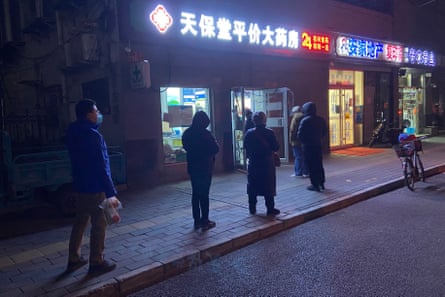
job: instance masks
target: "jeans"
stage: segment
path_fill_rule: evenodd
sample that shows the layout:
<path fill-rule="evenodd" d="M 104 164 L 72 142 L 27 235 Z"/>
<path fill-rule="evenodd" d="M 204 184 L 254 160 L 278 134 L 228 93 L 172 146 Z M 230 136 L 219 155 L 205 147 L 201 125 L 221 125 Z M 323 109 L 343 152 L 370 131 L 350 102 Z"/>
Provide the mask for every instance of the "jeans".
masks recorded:
<path fill-rule="evenodd" d="M 190 174 L 192 187 L 192 213 L 195 223 L 207 223 L 209 219 L 209 194 L 212 177 L 212 175 L 208 173 L 204 174 L 199 173 L 197 174 Z"/>
<path fill-rule="evenodd" d="M 291 148 L 293 149 L 293 151 L 294 159 L 295 157 L 294 164 L 294 171 L 296 176 L 308 175 L 308 171 L 305 165 L 304 157 L 303 153 L 303 149 L 299 146 L 295 146 Z"/>
<path fill-rule="evenodd" d="M 90 194 L 78 193 L 76 199 L 76 217 L 72 229 L 69 244 L 69 262 L 79 262 L 81 255 L 81 248 L 84 232 L 91 218 L 90 243 L 90 255 L 89 257 L 90 265 L 97 265 L 103 263 L 103 257 L 105 234 L 107 225 L 103 210 L 98 206 L 105 198 L 105 193 L 100 193 Z"/>

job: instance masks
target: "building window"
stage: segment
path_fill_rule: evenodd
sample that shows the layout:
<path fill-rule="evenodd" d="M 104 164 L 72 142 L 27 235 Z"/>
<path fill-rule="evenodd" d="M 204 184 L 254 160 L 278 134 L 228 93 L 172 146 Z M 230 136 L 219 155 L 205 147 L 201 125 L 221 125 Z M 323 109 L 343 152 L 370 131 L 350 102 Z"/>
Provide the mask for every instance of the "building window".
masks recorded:
<path fill-rule="evenodd" d="M 205 88 L 192 88 L 170 87 L 161 87 L 160 94 L 163 141 L 164 163 L 171 163 L 186 162 L 186 153 L 182 146 L 182 133 L 191 125 L 193 116 L 198 111 L 203 111 L 210 115 L 209 100 L 209 89 Z"/>

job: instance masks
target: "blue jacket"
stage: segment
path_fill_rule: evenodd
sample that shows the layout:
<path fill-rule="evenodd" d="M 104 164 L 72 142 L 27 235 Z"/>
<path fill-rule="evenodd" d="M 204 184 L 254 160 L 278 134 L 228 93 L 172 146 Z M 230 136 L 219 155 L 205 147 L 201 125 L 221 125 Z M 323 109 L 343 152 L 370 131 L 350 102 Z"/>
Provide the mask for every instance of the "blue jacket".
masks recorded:
<path fill-rule="evenodd" d="M 71 162 L 73 182 L 73 190 L 80 193 L 97 193 L 104 192 L 107 198 L 115 196 L 117 192 L 112 181 L 109 158 L 107 150 L 107 146 L 103 137 L 98 130 L 98 125 L 92 123 L 85 119 L 80 119 L 70 124 L 67 131 L 66 140 Z"/>

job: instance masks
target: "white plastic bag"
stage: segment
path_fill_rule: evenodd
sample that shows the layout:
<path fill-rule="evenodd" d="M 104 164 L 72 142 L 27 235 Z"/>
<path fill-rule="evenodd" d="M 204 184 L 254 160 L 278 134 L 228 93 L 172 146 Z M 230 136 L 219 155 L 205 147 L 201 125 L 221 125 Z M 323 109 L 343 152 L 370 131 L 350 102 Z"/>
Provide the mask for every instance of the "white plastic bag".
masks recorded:
<path fill-rule="evenodd" d="M 122 208 L 122 205 L 120 201 L 114 196 L 113 197 L 107 198 L 103 200 L 103 202 L 98 206 L 104 210 L 105 217 L 107 222 L 109 225 L 117 223 L 119 223 L 121 219 L 118 210 Z"/>

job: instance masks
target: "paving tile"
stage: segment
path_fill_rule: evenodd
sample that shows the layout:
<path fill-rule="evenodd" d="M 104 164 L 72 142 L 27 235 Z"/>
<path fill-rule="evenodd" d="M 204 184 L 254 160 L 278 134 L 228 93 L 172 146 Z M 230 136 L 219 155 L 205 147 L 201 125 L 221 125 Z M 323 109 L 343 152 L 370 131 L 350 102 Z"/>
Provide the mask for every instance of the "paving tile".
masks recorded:
<path fill-rule="evenodd" d="M 324 193 L 306 191 L 309 180 L 291 178 L 293 164 L 284 164 L 277 171 L 278 193 L 275 204 L 283 212 L 275 217 L 266 217 L 263 197 L 258 197 L 258 214 L 253 216 L 248 213 L 245 174 L 237 173 L 217 175 L 213 178 L 211 190 L 210 217 L 218 223 L 216 227 L 205 232 L 193 230 L 190 201 L 191 193 L 190 181 L 185 181 L 152 189 L 130 189 L 120 194 L 125 207 L 121 212 L 123 219 L 121 223 L 109 227 L 107 231 L 105 257 L 117 263 L 117 269 L 102 276 L 92 278 L 87 275 L 88 265 L 68 275 L 64 275 L 67 259 L 67 251 L 70 227 L 64 227 L 40 233 L 2 240 L 0 251 L 0 296 L 99 296 L 124 295 L 196 266 L 266 237 L 378 194 L 389 189 L 402 186 L 400 162 L 389 148 L 378 155 L 361 157 L 339 156 L 332 154 L 324 158 L 327 179 Z M 420 156 L 431 174 L 445 171 L 445 164 L 441 163 L 445 137 L 438 137 L 424 142 L 425 154 Z M 89 256 L 89 229 L 85 233 L 82 254 Z"/>

